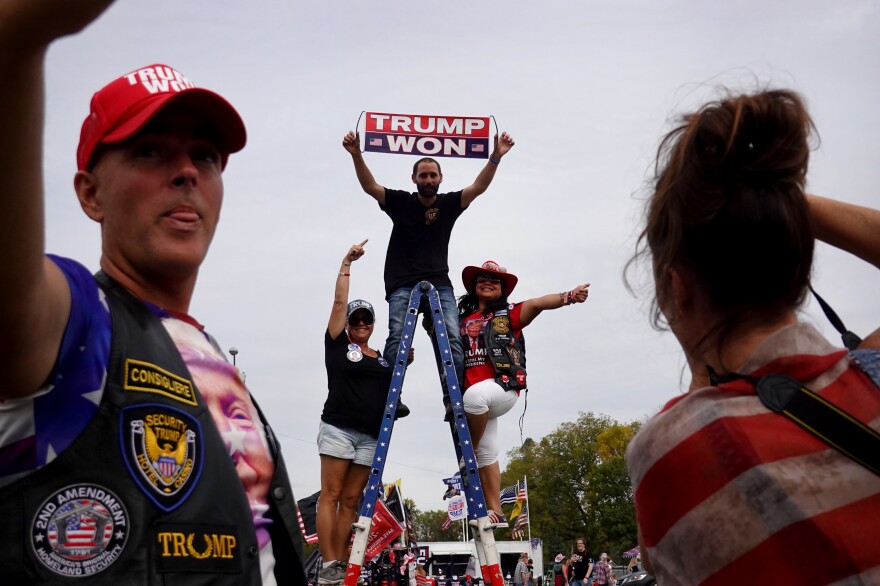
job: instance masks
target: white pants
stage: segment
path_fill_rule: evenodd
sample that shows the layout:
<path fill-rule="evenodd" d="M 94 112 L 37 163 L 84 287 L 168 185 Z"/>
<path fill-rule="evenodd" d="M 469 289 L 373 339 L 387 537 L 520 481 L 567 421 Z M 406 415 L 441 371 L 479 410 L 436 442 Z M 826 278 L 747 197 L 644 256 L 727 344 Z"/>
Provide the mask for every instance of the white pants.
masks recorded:
<path fill-rule="evenodd" d="M 482 468 L 497 462 L 499 453 L 497 422 L 497 418 L 509 412 L 517 402 L 518 396 L 515 391 L 507 391 L 497 384 L 494 379 L 487 379 L 470 386 L 463 395 L 464 409 L 466 413 L 474 415 L 489 413 L 489 417 L 485 431 L 479 443 L 477 454 L 478 467 Z"/>

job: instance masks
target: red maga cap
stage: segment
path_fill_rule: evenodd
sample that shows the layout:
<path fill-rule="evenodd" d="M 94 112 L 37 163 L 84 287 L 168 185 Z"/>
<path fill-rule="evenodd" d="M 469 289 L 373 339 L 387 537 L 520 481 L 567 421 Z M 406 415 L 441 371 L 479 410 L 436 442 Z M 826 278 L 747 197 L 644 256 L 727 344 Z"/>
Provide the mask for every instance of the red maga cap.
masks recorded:
<path fill-rule="evenodd" d="M 210 121 L 217 132 L 218 147 L 223 155 L 224 166 L 228 154 L 241 150 L 246 142 L 246 132 L 244 124 L 234 107 L 216 93 L 197 87 L 179 72 L 167 65 L 155 64 L 140 68 L 124 75 L 102 88 L 92 97 L 89 116 L 83 122 L 77 154 L 78 170 L 87 170 L 92 163 L 91 159 L 98 144 L 121 142 L 131 137 L 139 130 L 162 108 L 172 102 L 189 102 Z"/>

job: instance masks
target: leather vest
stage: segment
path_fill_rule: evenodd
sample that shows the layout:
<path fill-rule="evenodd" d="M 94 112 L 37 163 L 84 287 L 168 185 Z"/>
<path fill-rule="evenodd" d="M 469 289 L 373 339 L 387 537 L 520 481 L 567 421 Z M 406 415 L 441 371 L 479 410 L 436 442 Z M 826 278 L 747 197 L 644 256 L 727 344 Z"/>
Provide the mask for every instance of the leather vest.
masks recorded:
<path fill-rule="evenodd" d="M 4 524 L 0 563 L 3 584 L 26 584 L 199 585 L 260 585 L 259 551 L 248 499 L 220 433 L 181 356 L 162 324 L 147 308 L 100 272 L 96 277 L 106 295 L 112 319 L 112 334 L 107 378 L 100 406 L 88 426 L 61 455 L 42 468 L 0 490 L 0 516 Z M 266 433 L 276 468 L 269 494 L 272 542 L 279 584 L 304 585 L 301 537 L 296 521 L 296 503 L 274 435 L 266 424 Z"/>
<path fill-rule="evenodd" d="M 484 328 L 484 340 L 489 361 L 494 367 L 496 374 L 495 381 L 506 390 L 519 391 L 527 388 L 526 369 L 525 344 L 524 337 L 521 331 L 515 336 L 509 317 L 509 311 L 514 305 L 510 305 L 507 309 L 495 311 Z"/>

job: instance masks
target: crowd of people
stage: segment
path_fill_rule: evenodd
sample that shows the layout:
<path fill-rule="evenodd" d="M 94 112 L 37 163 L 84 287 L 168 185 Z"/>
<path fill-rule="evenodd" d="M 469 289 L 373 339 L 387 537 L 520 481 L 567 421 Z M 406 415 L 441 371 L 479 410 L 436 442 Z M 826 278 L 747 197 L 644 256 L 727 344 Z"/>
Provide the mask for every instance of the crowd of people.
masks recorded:
<path fill-rule="evenodd" d="M 85 215 L 101 225 L 101 270 L 94 276 L 74 259 L 45 254 L 42 149 L 45 53 L 54 40 L 82 29 L 111 4 L 111 0 L 40 1 L 6 0 L 0 6 L 0 51 L 5 79 L 0 89 L 0 168 L 5 179 L 0 245 L 7 268 L 0 290 L 0 366 L 4 375 L 0 399 L 0 511 L 19 537 L 5 540 L 0 560 L 8 584 L 37 584 L 93 574 L 110 583 L 143 583 L 156 576 L 172 584 L 306 584 L 295 500 L 276 436 L 240 374 L 205 328 L 189 313 L 199 272 L 217 227 L 223 196 L 223 171 L 248 138 L 244 124 L 233 105 L 166 64 L 150 64 L 123 75 L 95 92 L 81 130 L 73 186 Z M 643 559 L 661 583 L 731 583 L 749 578 L 788 583 L 802 578 L 803 567 L 786 564 L 792 554 L 824 561 L 809 570 L 812 583 L 876 580 L 880 569 L 880 525 L 863 520 L 880 518 L 880 477 L 870 464 L 828 443 L 824 434 L 780 415 L 803 404 L 844 414 L 869 440 L 880 419 L 880 329 L 840 349 L 796 316 L 809 291 L 814 245 L 818 239 L 880 268 L 880 212 L 805 193 L 812 123 L 800 95 L 783 89 L 723 97 L 687 115 L 661 142 L 638 258 L 648 259 L 654 279 L 654 320 L 673 331 L 687 359 L 691 385 L 644 425 L 627 449 Z M 324 586 L 343 582 L 350 529 L 375 451 L 377 435 L 411 288 L 427 279 L 439 292 L 491 524 L 507 526 L 500 506 L 497 419 L 512 409 L 527 384 L 523 330 L 543 311 L 587 301 L 589 284 L 515 303 L 508 300 L 519 279 L 493 260 L 462 269 L 463 296 L 456 300 L 447 260 L 451 230 L 458 217 L 486 190 L 515 141 L 503 132 L 471 186 L 441 194 L 442 170 L 435 159 L 419 159 L 411 172 L 416 192 L 387 189 L 375 181 L 361 154 L 359 134 L 350 131 L 343 140 L 361 187 L 393 221 L 384 272 L 389 332 L 382 351 L 369 346 L 377 314 L 371 302 L 348 299 L 353 265 L 364 253 L 365 241 L 349 247 L 339 267 L 324 343 L 328 388 L 318 436 L 322 494 L 317 523 L 324 563 L 317 581 Z M 567 583 L 614 584 L 606 554 L 594 560 L 580 539 L 560 571 Z M 514 584 L 529 584 L 526 555 L 515 570 Z"/>

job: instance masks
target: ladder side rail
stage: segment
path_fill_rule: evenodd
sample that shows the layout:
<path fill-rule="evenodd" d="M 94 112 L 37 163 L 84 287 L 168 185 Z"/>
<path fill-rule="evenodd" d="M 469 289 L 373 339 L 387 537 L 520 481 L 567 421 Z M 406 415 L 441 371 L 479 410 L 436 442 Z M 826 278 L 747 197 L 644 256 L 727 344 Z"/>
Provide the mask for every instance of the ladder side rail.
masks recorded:
<path fill-rule="evenodd" d="M 355 532 L 343 586 L 356 586 L 364 560 L 372 523 L 372 518 L 377 499 L 394 425 L 394 420 L 407 368 L 407 359 L 418 317 L 418 308 L 422 295 L 416 286 L 411 293 L 402 335 L 395 361 L 391 365 L 394 369 L 387 397 L 385 409 L 377 440 L 376 450 L 365 490 L 359 520 L 352 526 Z"/>
<path fill-rule="evenodd" d="M 438 292 L 428 282 L 423 282 L 420 286 L 429 285 L 429 301 L 432 312 L 433 334 L 441 353 L 446 376 L 447 387 L 453 411 L 453 417 L 450 425 L 458 459 L 464 458 L 465 467 L 462 482 L 468 505 L 468 519 L 476 525 L 474 539 L 484 581 L 493 586 L 504 586 L 504 581 L 500 566 L 500 559 L 495 542 L 493 529 L 490 524 L 485 498 L 479 477 L 476 458 L 464 410 L 461 390 L 453 362 L 450 344 Z"/>

